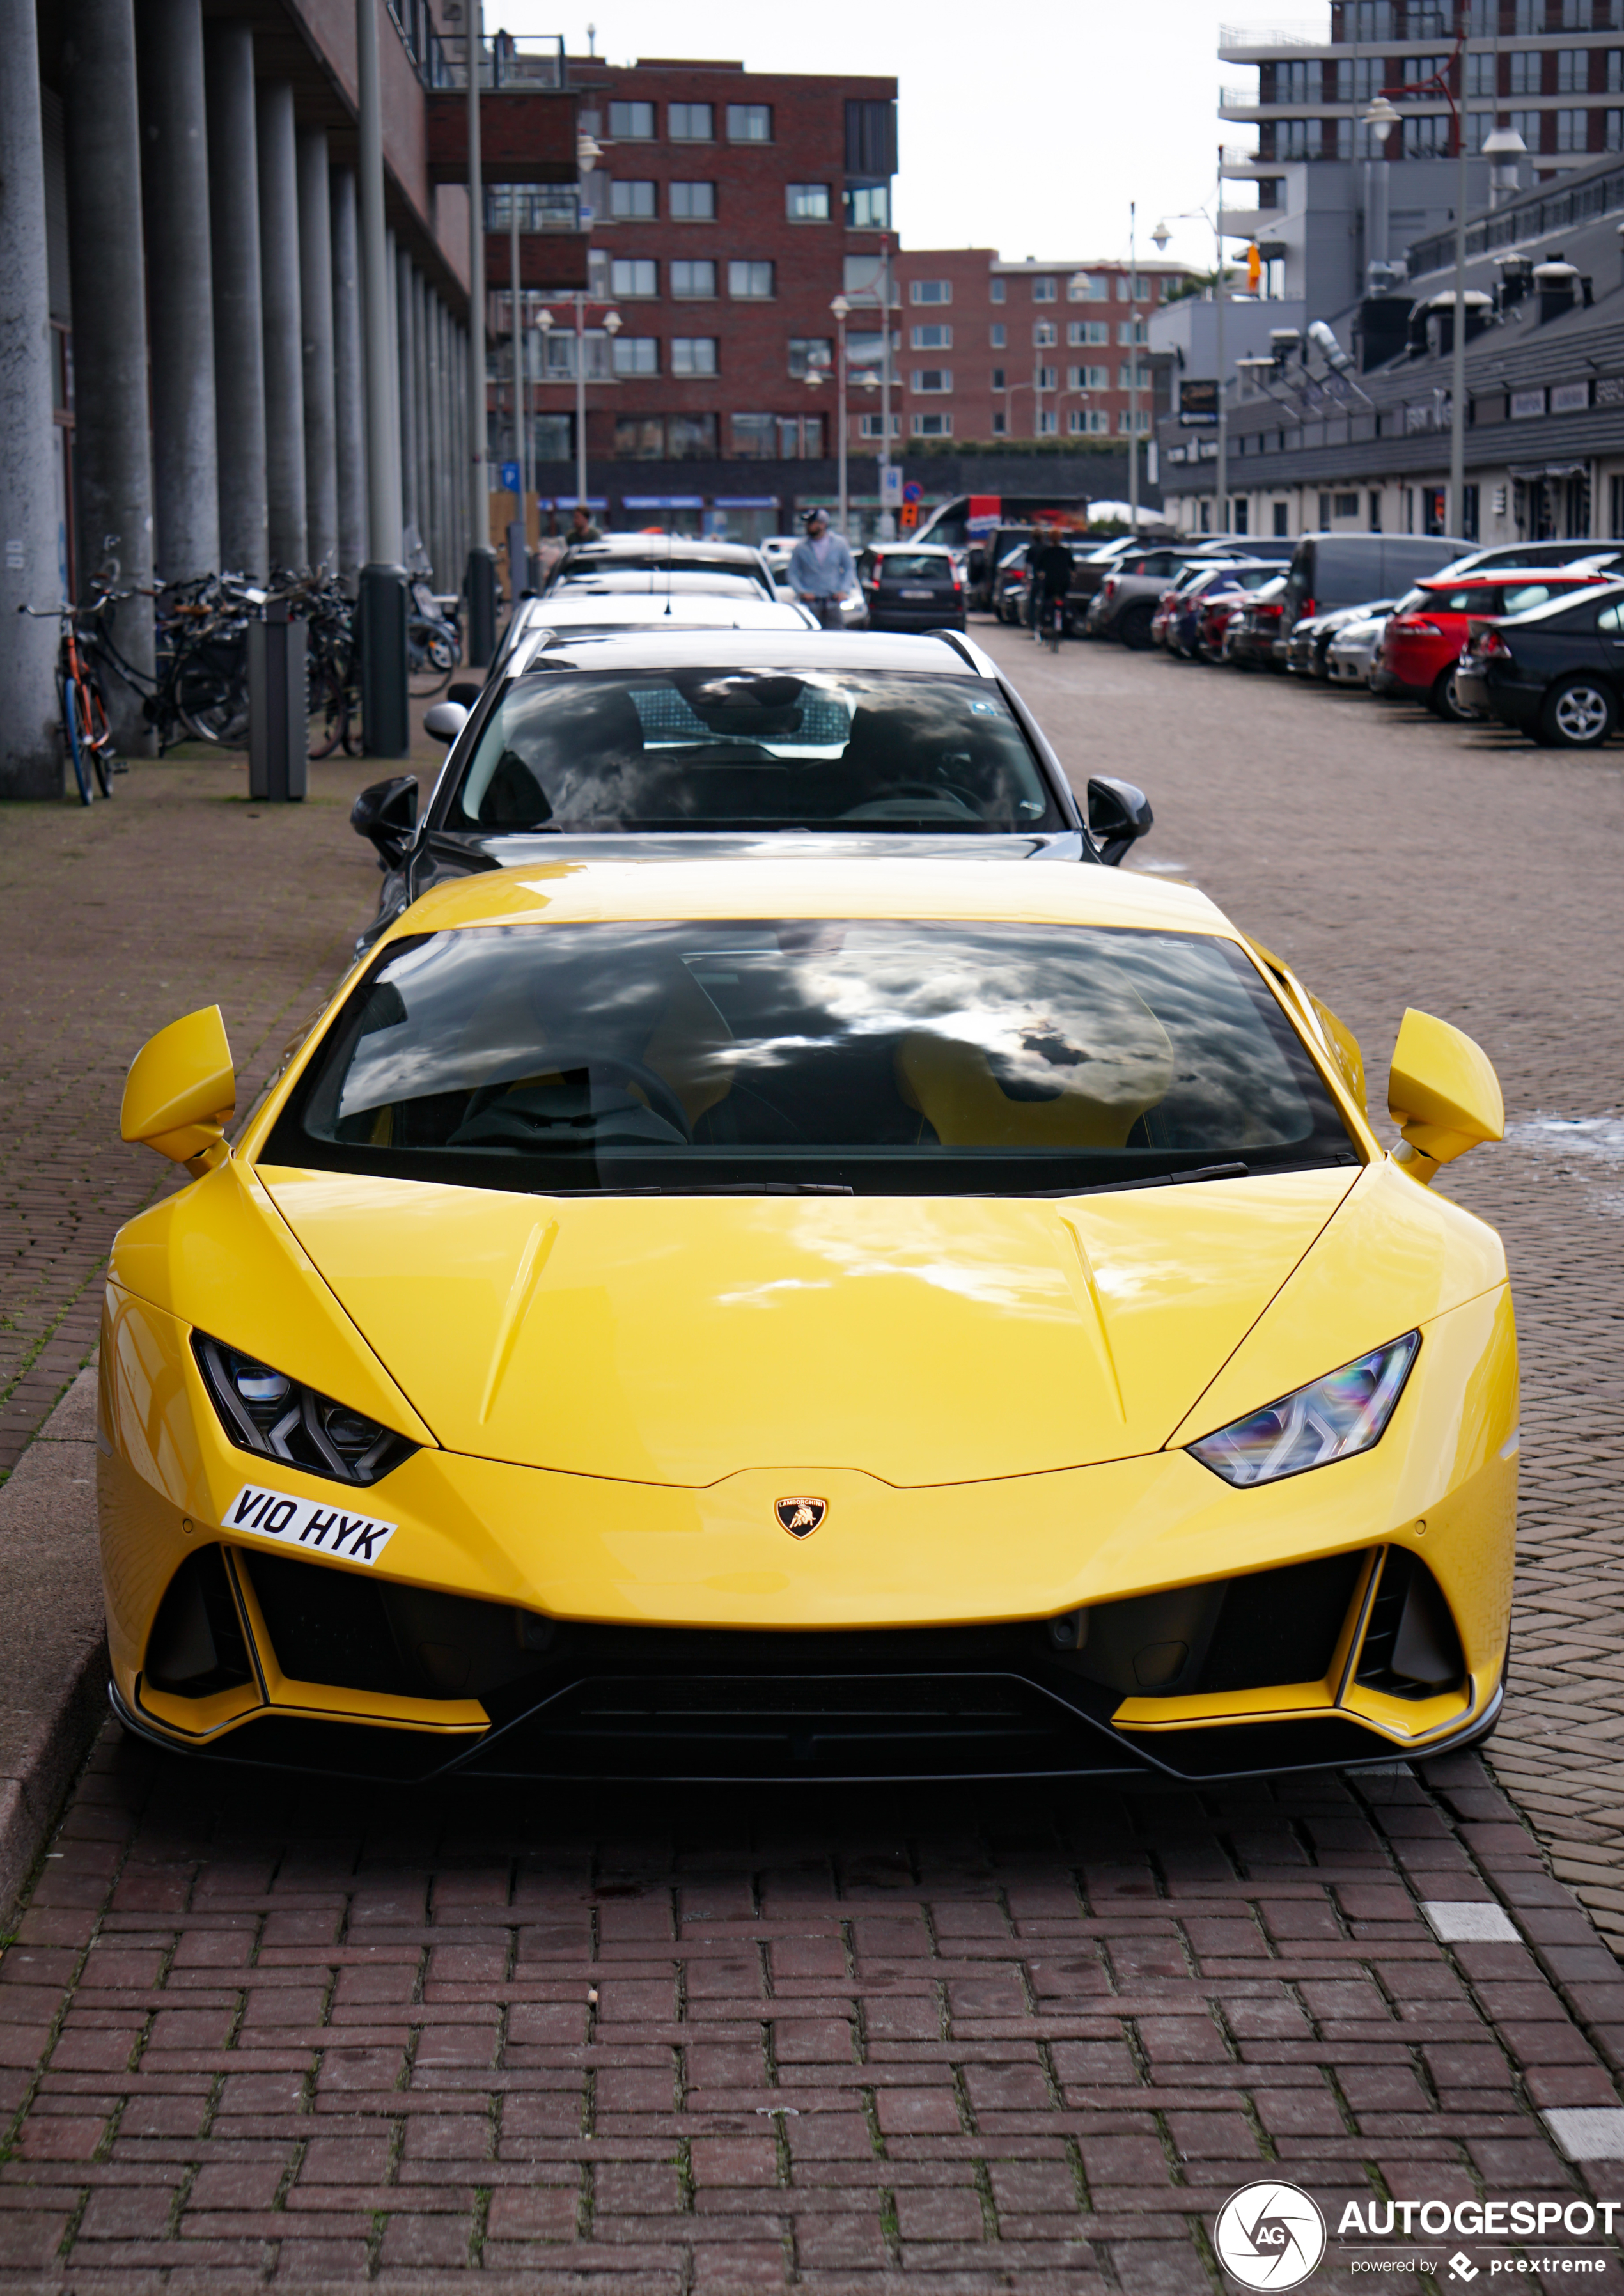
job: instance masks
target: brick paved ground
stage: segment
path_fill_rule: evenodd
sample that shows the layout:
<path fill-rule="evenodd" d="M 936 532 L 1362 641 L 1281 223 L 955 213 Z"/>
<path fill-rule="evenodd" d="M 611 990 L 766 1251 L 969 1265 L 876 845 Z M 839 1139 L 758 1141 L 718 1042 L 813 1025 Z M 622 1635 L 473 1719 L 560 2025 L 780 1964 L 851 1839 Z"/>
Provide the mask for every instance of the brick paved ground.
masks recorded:
<path fill-rule="evenodd" d="M 353 1793 L 200 1770 L 104 1740 L 0 1970 L 0 2100 L 15 2114 L 13 2151 L 0 2169 L 0 2287 L 452 2286 L 668 2292 L 800 2287 L 835 2296 L 917 2282 L 947 2292 L 1217 2289 L 1210 2236 L 1221 2197 L 1251 2177 L 1291 2177 L 1324 2206 L 1525 2197 L 1549 2210 L 1624 2197 L 1624 2160 L 1574 2166 L 1575 2111 L 1619 2111 L 1624 1974 L 1544 1855 L 1614 1923 L 1620 1817 L 1610 1752 L 1621 1715 L 1615 1157 L 1623 1153 L 1611 964 L 1619 918 L 1624 751 L 1581 764 L 1333 694 L 1079 648 L 1054 665 L 995 636 L 1074 768 L 1125 770 L 1152 788 L 1160 820 L 1147 858 L 1180 861 L 1359 1030 L 1377 1086 L 1405 1003 L 1446 1013 L 1482 1038 L 1505 1080 L 1513 1139 L 1467 1160 L 1448 1185 L 1507 1232 L 1525 1344 L 1525 1563 L 1511 1711 L 1489 1753 L 1538 1840 L 1474 1757 L 1371 1777 L 1196 1792 L 611 1797 Z M 76 816 L 38 828 L 91 856 L 37 869 L 36 980 L 74 977 L 49 935 L 101 898 L 118 988 L 225 997 L 239 1037 L 265 1049 L 321 985 L 372 885 L 339 816 L 279 821 L 283 866 L 172 783 L 188 853 L 215 854 L 209 913 L 119 970 L 122 886 Z M 87 988 L 69 1001 L 78 1052 L 13 1028 L 36 1158 L 64 1111 L 68 1172 L 94 1185 L 56 1251 L 86 1287 L 111 1222 L 139 1193 L 103 1146 L 125 1059 Z M 1515 2284 L 1555 2291 L 1581 2258 L 1624 2270 L 1624 2246 L 1588 2244 L 1546 2217 L 1545 2237 L 1385 2240 L 1366 2259 L 1447 2259 L 1525 2266 Z M 1353 2250 L 1334 2247 L 1311 2287 L 1366 2286 Z M 1422 1906 L 1504 1908 L 1475 1942 Z M 133 890 L 153 930 L 187 880 Z M 234 900 L 257 938 L 252 965 L 223 941 Z"/>

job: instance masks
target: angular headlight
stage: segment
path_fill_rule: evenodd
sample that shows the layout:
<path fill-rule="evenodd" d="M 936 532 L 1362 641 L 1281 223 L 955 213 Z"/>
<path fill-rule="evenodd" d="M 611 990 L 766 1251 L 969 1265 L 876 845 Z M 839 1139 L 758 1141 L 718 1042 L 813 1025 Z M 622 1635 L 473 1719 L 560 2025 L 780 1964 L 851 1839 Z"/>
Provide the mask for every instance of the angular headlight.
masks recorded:
<path fill-rule="evenodd" d="M 308 1473 L 359 1485 L 373 1484 L 420 1447 L 378 1423 L 260 1362 L 196 1332 L 193 1345 L 203 1378 L 229 1439 L 239 1447 L 268 1459 L 277 1459 Z"/>
<path fill-rule="evenodd" d="M 1413 1331 L 1278 1401 L 1187 1447 L 1191 1454 L 1232 1485 L 1250 1487 L 1294 1475 L 1366 1451 L 1378 1442 L 1395 1407 L 1421 1342 L 1419 1332 Z"/>

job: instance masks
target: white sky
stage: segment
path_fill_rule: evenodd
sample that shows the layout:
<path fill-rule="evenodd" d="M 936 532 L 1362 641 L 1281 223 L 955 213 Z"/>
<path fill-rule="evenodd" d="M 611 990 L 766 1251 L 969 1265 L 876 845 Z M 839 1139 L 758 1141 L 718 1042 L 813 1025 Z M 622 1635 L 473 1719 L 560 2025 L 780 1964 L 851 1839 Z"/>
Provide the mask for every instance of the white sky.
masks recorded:
<path fill-rule="evenodd" d="M 1210 267 L 1213 240 L 1202 221 L 1172 223 L 1176 211 L 1212 205 L 1218 141 L 1250 147 L 1253 131 L 1218 120 L 1219 81 L 1256 87 L 1255 69 L 1218 65 L 1216 51 L 1219 20 L 1274 24 L 1300 17 L 1304 31 L 1328 37 L 1327 0 L 1056 0 L 971 8 L 961 0 L 484 0 L 486 32 L 563 33 L 570 52 L 586 53 L 587 21 L 597 24 L 596 53 L 619 64 L 644 55 L 741 59 L 750 70 L 895 75 L 900 86 L 897 224 L 906 245 L 919 248 L 987 245 L 1010 258 L 1112 259 L 1128 256 L 1130 201 L 1137 201 L 1140 254 L 1154 257 L 1148 235 L 1165 215 L 1174 234 L 1166 256 Z"/>

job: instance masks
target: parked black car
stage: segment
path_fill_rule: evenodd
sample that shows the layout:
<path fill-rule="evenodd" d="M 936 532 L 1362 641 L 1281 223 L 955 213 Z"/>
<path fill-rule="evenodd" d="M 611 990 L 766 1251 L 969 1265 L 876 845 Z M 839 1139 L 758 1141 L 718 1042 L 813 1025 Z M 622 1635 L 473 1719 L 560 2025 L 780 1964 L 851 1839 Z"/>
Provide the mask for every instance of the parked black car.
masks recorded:
<path fill-rule="evenodd" d="M 1624 582 L 1546 602 L 1518 616 L 1473 622 L 1455 679 L 1458 699 L 1549 746 L 1598 749 L 1613 734 L 1624 705 Z"/>
<path fill-rule="evenodd" d="M 858 578 L 867 605 L 870 628 L 879 631 L 908 632 L 965 628 L 965 593 L 951 551 L 945 546 L 902 543 L 870 545 L 863 551 L 857 564 Z"/>

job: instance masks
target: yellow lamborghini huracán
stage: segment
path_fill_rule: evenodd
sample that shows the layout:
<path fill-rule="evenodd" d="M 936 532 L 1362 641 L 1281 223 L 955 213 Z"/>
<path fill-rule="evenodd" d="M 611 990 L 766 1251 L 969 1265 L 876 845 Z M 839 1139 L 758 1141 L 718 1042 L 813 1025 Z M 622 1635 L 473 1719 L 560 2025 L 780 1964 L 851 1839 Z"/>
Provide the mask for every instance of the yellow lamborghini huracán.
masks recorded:
<path fill-rule="evenodd" d="M 234 1079 L 217 1009 L 178 1020 L 140 1052 L 127 1084 L 122 1131 L 185 1163 L 193 1183 L 124 1227 L 113 1252 L 101 1359 L 101 1520 L 116 1708 L 131 1729 L 177 1749 L 378 1776 L 857 1778 L 1144 1772 L 1197 1778 L 1432 1753 L 1485 1735 L 1500 1705 L 1512 1584 L 1518 1418 L 1514 1324 L 1498 1238 L 1428 1186 L 1440 1162 L 1502 1133 L 1500 1091 L 1480 1049 L 1441 1020 L 1404 1015 L 1387 1091 L 1400 1144 L 1388 1153 L 1367 1120 L 1359 1049 L 1342 1024 L 1196 890 L 1095 867 L 734 857 L 721 864 L 572 860 L 454 880 L 393 922 L 228 1147 Z"/>

